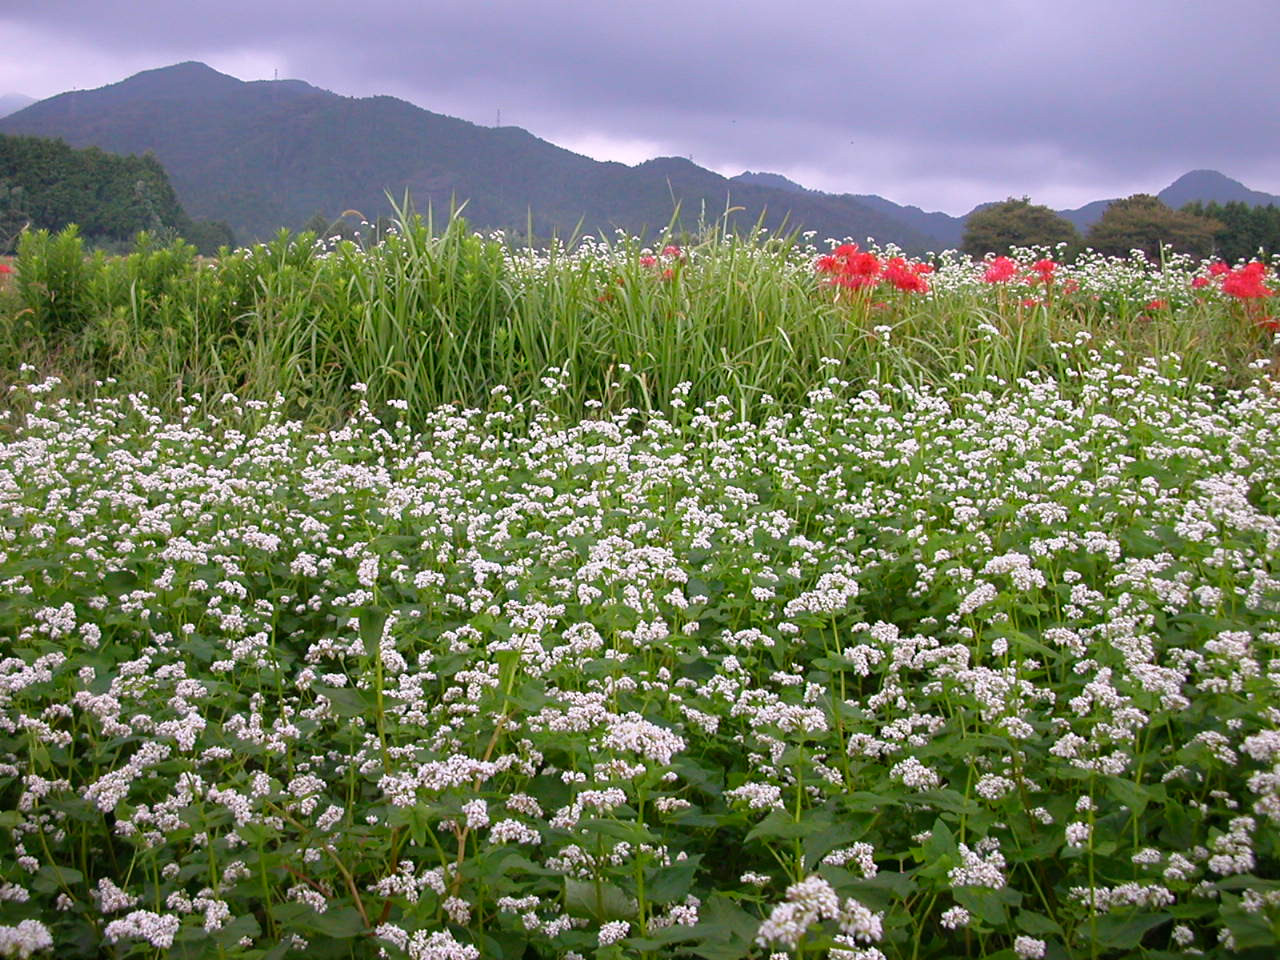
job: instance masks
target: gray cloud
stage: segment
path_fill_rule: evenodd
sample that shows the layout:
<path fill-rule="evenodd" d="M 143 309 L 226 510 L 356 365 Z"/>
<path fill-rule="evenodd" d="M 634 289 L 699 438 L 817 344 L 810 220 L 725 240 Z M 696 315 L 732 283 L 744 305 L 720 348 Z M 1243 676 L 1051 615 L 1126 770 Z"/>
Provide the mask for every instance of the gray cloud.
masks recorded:
<path fill-rule="evenodd" d="M 756 0 L 698 0 L 678 6 L 503 0 L 417 3 L 242 2 L 189 6 L 151 0 L 86 4 L 72 0 L 11 0 L 0 19 L 0 42 L 18 37 L 30 54 L 0 68 L 0 87 L 42 95 L 121 79 L 135 70 L 195 58 L 249 80 L 278 71 L 351 96 L 390 92 L 435 111 L 489 124 L 501 117 L 544 138 L 636 160 L 647 146 L 732 173 L 742 169 L 775 170 L 822 189 L 880 193 L 900 201 L 961 213 L 980 201 L 1025 194 L 1058 207 L 1162 186 L 1187 169 L 1212 166 L 1259 189 L 1280 192 L 1280 125 L 1276 124 L 1273 40 L 1280 32 L 1280 7 L 1271 0 L 1240 0 L 1231 6 L 1169 0 L 1080 0 L 1068 7 L 1031 0 L 920 2 L 908 6 L 840 1 L 809 9 Z"/>

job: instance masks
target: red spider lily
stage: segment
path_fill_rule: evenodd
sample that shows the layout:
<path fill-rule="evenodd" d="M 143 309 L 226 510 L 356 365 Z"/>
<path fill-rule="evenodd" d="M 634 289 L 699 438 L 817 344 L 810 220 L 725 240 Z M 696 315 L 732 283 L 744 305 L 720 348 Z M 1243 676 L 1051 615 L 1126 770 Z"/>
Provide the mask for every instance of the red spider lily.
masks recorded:
<path fill-rule="evenodd" d="M 1074 279 L 1068 279 L 1063 283 L 1061 288 L 1064 293 L 1069 294 L 1077 292 L 1080 288 L 1079 282 Z"/>
<path fill-rule="evenodd" d="M 657 262 L 657 258 L 652 255 L 644 255 L 639 258 L 639 265 L 646 268 L 650 268 L 655 266 Z"/>
<path fill-rule="evenodd" d="M 1195 276 L 1191 282 L 1191 287 L 1194 289 L 1201 289 L 1210 285 L 1211 281 L 1209 277 L 1203 276 Z"/>
<path fill-rule="evenodd" d="M 1145 309 L 1155 311 L 1164 309 L 1169 305 L 1165 299 L 1153 299 L 1147 303 Z"/>
<path fill-rule="evenodd" d="M 675 271 L 671 268 L 667 268 L 663 270 L 661 275 L 661 279 L 665 281 L 671 280 L 675 275 Z"/>
<path fill-rule="evenodd" d="M 1040 305 L 1041 301 L 1035 298 L 1028 297 L 1023 299 L 1021 302 L 1021 306 L 1028 308 L 1033 308 Z"/>
<path fill-rule="evenodd" d="M 679 246 L 675 245 L 666 245 L 660 253 L 664 258 L 671 259 L 679 259 L 684 256 L 683 252 Z"/>
<path fill-rule="evenodd" d="M 1208 271 L 1211 276 L 1222 276 L 1231 272 L 1231 267 L 1224 262 L 1219 261 L 1210 264 Z"/>
<path fill-rule="evenodd" d="M 1007 256 L 998 256 L 990 262 L 983 276 L 984 282 L 991 284 L 1008 282 L 1018 273 L 1018 264 Z"/>
<path fill-rule="evenodd" d="M 818 273 L 830 275 L 828 283 L 850 289 L 863 289 L 875 286 L 879 282 L 882 266 L 878 258 L 872 253 L 860 251 L 856 244 L 844 244 L 833 250 L 832 254 L 819 257 L 815 262 L 815 269 Z"/>
<path fill-rule="evenodd" d="M 1270 297 L 1274 291 L 1264 285 L 1266 266 L 1258 261 L 1253 261 L 1244 266 L 1230 271 L 1223 277 L 1221 289 L 1224 293 L 1242 300 Z"/>
<path fill-rule="evenodd" d="M 1280 317 L 1268 316 L 1255 317 L 1255 324 L 1265 330 L 1274 333 L 1280 332 Z"/>
<path fill-rule="evenodd" d="M 883 261 L 874 253 L 860 250 L 856 244 L 842 244 L 834 249 L 831 254 L 820 256 L 814 262 L 815 271 L 820 275 L 826 275 L 826 284 L 852 290 L 870 290 L 884 281 L 903 291 L 925 293 L 930 289 L 924 275 L 934 270 L 930 264 L 908 261 L 902 257 L 893 257 Z"/>
<path fill-rule="evenodd" d="M 1038 280 L 1048 285 L 1053 283 L 1054 279 L 1054 272 L 1057 268 L 1058 264 L 1052 260 L 1046 258 L 1038 261 L 1033 264 L 1031 269 L 1039 275 Z M 1034 277 L 1031 282 L 1036 282 Z"/>
<path fill-rule="evenodd" d="M 927 293 L 929 289 L 928 283 L 922 275 L 932 269 L 928 264 L 908 264 L 902 257 L 893 257 L 884 266 L 884 278 L 897 289 L 909 292 Z M 928 266 L 927 270 L 919 269 Z"/>
<path fill-rule="evenodd" d="M 11 267 L 6 263 L 0 263 L 0 275 L 9 274 L 13 272 Z"/>

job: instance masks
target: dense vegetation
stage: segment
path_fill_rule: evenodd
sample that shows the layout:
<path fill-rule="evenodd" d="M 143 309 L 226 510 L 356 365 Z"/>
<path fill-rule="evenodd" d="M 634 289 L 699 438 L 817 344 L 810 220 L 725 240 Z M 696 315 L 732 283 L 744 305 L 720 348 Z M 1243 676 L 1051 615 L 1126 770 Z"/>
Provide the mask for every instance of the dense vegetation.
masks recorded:
<path fill-rule="evenodd" d="M 117 156 L 92 147 L 77 151 L 61 141 L 34 137 L 0 135 L 0 253 L 12 252 L 23 229 L 60 230 L 73 223 L 78 226 L 81 236 L 93 246 L 114 248 L 132 243 L 141 230 L 155 237 L 184 237 L 204 253 L 214 253 L 222 245 L 231 245 L 234 240 L 225 224 L 192 222 L 180 205 L 164 170 L 154 156 Z"/>
<path fill-rule="evenodd" d="M 6 371 L 0 482 L 0 955 L 453 960 L 829 958 L 833 960 L 1172 960 L 1190 953 L 1270 960 L 1280 940 L 1280 458 L 1275 265 L 1134 256 L 1059 263 L 1053 249 L 921 263 L 890 251 L 712 231 L 689 245 L 591 242 L 543 251 L 405 217 L 377 248 L 288 236 L 202 264 L 188 245 L 143 241 L 128 257 L 86 256 L 75 232 L 25 234 L 12 274 L 0 269 L 0 370 Z"/>
<path fill-rule="evenodd" d="M 1280 252 L 1280 205 L 1251 205 L 1238 200 L 1227 204 L 1213 203 L 1205 204 L 1197 202 L 1182 208 L 1185 212 L 1214 221 L 1220 226 L 1212 237 L 1216 254 L 1229 262 L 1258 256 L 1268 257 Z"/>

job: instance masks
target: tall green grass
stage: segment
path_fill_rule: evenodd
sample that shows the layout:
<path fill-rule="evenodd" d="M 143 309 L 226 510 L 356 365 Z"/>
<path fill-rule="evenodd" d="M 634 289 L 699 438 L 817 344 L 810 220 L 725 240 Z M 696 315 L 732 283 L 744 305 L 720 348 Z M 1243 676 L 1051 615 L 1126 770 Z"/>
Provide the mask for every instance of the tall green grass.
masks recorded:
<path fill-rule="evenodd" d="M 311 235 L 282 233 L 270 242 L 201 260 L 189 245 L 160 246 L 144 234 L 128 257 L 86 256 L 76 230 L 23 236 L 12 282 L 0 291 L 0 379 L 12 383 L 22 363 L 59 378 L 64 392 L 86 398 L 103 388 L 144 393 L 163 409 L 185 402 L 207 403 L 227 393 L 262 401 L 283 394 L 295 415 L 320 425 L 347 413 L 360 383 L 375 410 L 392 400 L 408 402 L 411 420 L 444 403 L 483 408 L 499 388 L 518 401 L 542 394 L 548 377 L 562 384 L 553 401 L 573 416 L 598 403 L 608 410 L 666 408 L 676 390 L 695 406 L 724 395 L 743 418 L 777 404 L 793 406 L 825 378 L 980 386 L 1039 370 L 1059 374 L 1053 343 L 1083 336 L 1115 341 L 1132 358 L 1179 356 L 1187 380 L 1237 387 L 1252 375 L 1248 365 L 1273 358 L 1271 339 L 1221 295 L 1193 295 L 1189 283 L 1197 264 L 1093 260 L 1080 263 L 1051 297 L 1033 289 L 998 289 L 980 282 L 981 266 L 954 256 L 940 256 L 927 296 L 892 290 L 837 293 L 813 273 L 815 248 L 798 235 L 731 234 L 714 224 L 676 253 L 663 254 L 665 235 L 649 250 L 631 237 L 525 249 L 473 232 L 456 213 L 441 222 L 405 211 L 382 242 L 368 249 L 348 240 L 330 246 Z"/>

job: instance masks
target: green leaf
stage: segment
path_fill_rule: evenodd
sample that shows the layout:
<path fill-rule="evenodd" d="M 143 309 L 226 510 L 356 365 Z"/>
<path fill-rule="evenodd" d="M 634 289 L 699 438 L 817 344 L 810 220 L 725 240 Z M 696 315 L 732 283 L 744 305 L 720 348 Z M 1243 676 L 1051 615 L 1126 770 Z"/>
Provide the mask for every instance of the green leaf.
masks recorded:
<path fill-rule="evenodd" d="M 358 936 L 366 932 L 367 928 L 363 919 L 354 906 L 346 906 L 338 908 L 331 907 L 322 913 L 316 913 L 310 924 L 312 928 L 327 937 L 338 939 L 343 939 Z"/>
<path fill-rule="evenodd" d="M 1031 935 L 1041 935 L 1062 936 L 1063 931 L 1059 925 L 1051 919 L 1036 911 L 1018 911 L 1015 922 L 1019 929 Z"/>
<path fill-rule="evenodd" d="M 801 838 L 807 835 L 814 827 L 805 821 L 795 822 L 789 813 L 775 808 L 754 828 L 747 835 L 746 840 L 769 839 L 786 839 Z"/>
<path fill-rule="evenodd" d="M 566 877 L 564 881 L 565 910 L 571 915 L 591 917 L 601 922 L 633 918 L 635 914 L 635 907 L 630 898 L 618 886 L 605 882 L 582 881 Z"/>
<path fill-rule="evenodd" d="M 646 894 L 652 902 L 664 904 L 682 901 L 691 888 L 696 870 L 701 859 L 701 855 L 696 855 L 657 870 L 655 877 L 646 884 Z"/>
<path fill-rule="evenodd" d="M 377 652 L 388 613 L 385 609 L 373 607 L 362 607 L 359 614 L 360 636 L 364 644 L 367 656 L 373 657 Z"/>
<path fill-rule="evenodd" d="M 1143 812 L 1150 803 L 1164 807 L 1168 792 L 1162 783 L 1149 786 L 1140 785 L 1124 778 L 1108 776 L 1103 779 L 1108 793 L 1131 811 L 1135 815 Z"/>
<path fill-rule="evenodd" d="M 373 711 L 373 698 L 368 691 L 347 687 L 332 687 L 316 685 L 312 688 L 316 694 L 324 696 L 329 700 L 334 713 L 342 717 L 369 716 Z"/>
<path fill-rule="evenodd" d="M 953 889 L 953 895 L 957 903 L 970 911 L 974 917 L 993 927 L 1003 927 L 1008 921 L 1008 909 L 1021 901 L 1021 894 L 1008 888 L 997 890 L 979 887 L 961 887 Z"/>
<path fill-rule="evenodd" d="M 1141 914 L 1130 916 L 1105 915 L 1098 918 L 1094 927 L 1097 945 L 1113 949 L 1132 949 L 1138 946 L 1144 935 L 1149 931 L 1171 920 L 1171 915 L 1164 913 L 1156 914 Z"/>
<path fill-rule="evenodd" d="M 853 843 L 865 833 L 865 825 L 860 829 L 847 822 L 843 823 L 834 823 L 804 835 L 803 846 L 806 870 L 813 870 L 819 861 L 828 853 L 838 847 Z"/>

